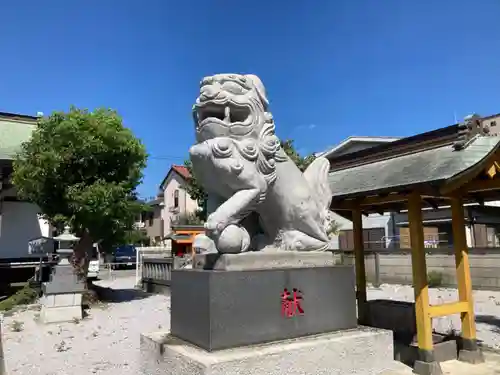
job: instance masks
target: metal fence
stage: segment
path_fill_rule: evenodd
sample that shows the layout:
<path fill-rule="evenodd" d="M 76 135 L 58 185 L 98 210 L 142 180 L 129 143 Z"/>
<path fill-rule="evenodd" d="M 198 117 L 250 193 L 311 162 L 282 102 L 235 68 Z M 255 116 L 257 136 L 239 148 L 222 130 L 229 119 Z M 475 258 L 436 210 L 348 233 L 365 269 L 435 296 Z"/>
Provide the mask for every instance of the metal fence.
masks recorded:
<path fill-rule="evenodd" d="M 171 276 L 172 271 L 174 268 L 175 259 L 172 257 L 168 258 L 147 258 L 143 260 L 141 280 L 143 284 L 145 282 L 161 284 L 166 286 L 170 286 Z"/>
<path fill-rule="evenodd" d="M 172 258 L 172 253 L 171 244 L 169 243 L 164 246 L 136 247 L 136 285 L 139 285 L 141 283 L 142 275 L 142 270 L 143 264 L 145 259 L 152 258 Z"/>

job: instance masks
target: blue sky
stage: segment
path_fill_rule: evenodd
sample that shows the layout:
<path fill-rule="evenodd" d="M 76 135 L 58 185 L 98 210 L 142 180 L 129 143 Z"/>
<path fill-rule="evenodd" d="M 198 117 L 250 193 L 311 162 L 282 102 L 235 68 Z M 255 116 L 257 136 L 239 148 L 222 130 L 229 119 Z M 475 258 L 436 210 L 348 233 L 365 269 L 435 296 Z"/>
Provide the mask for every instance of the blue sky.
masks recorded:
<path fill-rule="evenodd" d="M 90 109 L 103 106 L 118 110 L 126 123 L 145 144 L 151 156 L 140 191 L 143 196 L 153 195 L 172 163 L 182 163 L 194 138 L 190 109 L 203 76 L 219 72 L 254 73 L 262 78 L 267 88 L 279 137 L 295 139 L 298 150 L 304 153 L 320 151 L 352 135 L 405 136 L 452 124 L 455 115 L 460 118 L 474 111 L 484 115 L 500 112 L 500 0 L 466 0 L 314 0 L 237 1 L 221 0 L 174 1 L 170 0 L 16 0 L 0 4 L 0 111 L 28 114 L 68 109 L 71 104 Z"/>

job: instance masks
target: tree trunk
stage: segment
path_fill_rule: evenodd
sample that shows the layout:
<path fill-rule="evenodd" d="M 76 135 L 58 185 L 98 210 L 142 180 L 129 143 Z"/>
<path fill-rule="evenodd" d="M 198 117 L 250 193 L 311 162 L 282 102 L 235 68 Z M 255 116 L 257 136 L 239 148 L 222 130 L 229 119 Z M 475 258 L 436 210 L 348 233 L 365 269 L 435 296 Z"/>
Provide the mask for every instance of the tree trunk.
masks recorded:
<path fill-rule="evenodd" d="M 89 265 L 92 254 L 93 247 L 93 243 L 92 239 L 86 230 L 82 235 L 79 241 L 74 248 L 73 253 L 71 260 L 72 265 L 75 273 L 81 281 L 83 281 L 86 286 L 87 284 L 87 277 Z"/>

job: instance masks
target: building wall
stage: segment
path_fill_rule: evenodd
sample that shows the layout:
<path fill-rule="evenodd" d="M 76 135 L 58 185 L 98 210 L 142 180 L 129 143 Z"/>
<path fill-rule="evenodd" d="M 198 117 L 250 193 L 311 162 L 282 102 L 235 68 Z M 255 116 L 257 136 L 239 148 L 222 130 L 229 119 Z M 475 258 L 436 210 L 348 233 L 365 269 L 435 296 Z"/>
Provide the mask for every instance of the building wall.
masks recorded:
<path fill-rule="evenodd" d="M 0 221 L 0 259 L 14 258 L 21 258 L 34 257 L 28 254 L 28 241 L 43 236 L 49 236 L 49 231 L 48 224 L 44 220 L 39 218 L 39 208 L 33 204 L 25 202 L 2 202 Z"/>
<path fill-rule="evenodd" d="M 160 241 L 164 236 L 164 227 L 163 229 L 164 224 L 162 216 L 162 208 L 159 204 L 152 207 L 152 212 L 148 213 L 147 218 L 144 223 L 144 227 L 146 231 L 147 235 L 152 241 L 156 243 Z"/>
<path fill-rule="evenodd" d="M 412 273 L 411 256 L 410 251 L 396 250 L 391 251 L 381 251 L 377 257 L 372 253 L 366 253 L 365 258 L 365 262 L 367 281 L 373 283 L 377 281 L 377 269 L 379 272 L 379 282 L 391 284 L 412 284 Z M 471 270 L 472 285 L 474 289 L 500 290 L 500 248 L 471 248 L 469 251 L 469 258 Z M 453 252 L 448 249 L 434 249 L 426 254 L 427 273 L 434 272 L 442 275 L 442 285 L 456 287 L 456 275 L 455 258 Z M 343 263 L 349 265 L 354 265 L 354 258 L 352 253 L 348 253 L 343 256 Z M 378 267 L 375 266 L 378 261 Z"/>
<path fill-rule="evenodd" d="M 367 217 L 363 216 L 362 219 L 362 224 L 364 229 L 379 228 L 384 228 L 386 239 L 386 246 L 390 246 L 390 239 L 394 236 L 393 229 L 391 223 L 391 219 L 392 215 L 390 213 L 386 213 L 383 215 L 374 214 Z M 353 225 L 351 221 L 346 219 L 339 215 L 333 213 L 333 217 L 335 221 L 339 226 L 339 230 L 353 230 Z M 339 249 L 339 235 L 332 235 L 330 242 L 330 248 L 335 249 Z"/>
<path fill-rule="evenodd" d="M 500 134 L 500 116 L 495 116 L 483 120 L 482 123 L 483 125 L 487 125 L 488 126 L 490 130 L 490 134 L 495 135 L 496 135 Z"/>
<path fill-rule="evenodd" d="M 161 216 L 162 216 L 164 223 L 164 231 L 163 236 L 165 236 L 171 232 L 171 222 L 177 215 L 195 212 L 198 207 L 197 202 L 190 197 L 185 188 L 186 182 L 184 178 L 174 171 L 173 171 L 165 183 L 164 196 L 164 205 Z M 178 207 L 174 209 L 175 191 L 178 191 Z"/>

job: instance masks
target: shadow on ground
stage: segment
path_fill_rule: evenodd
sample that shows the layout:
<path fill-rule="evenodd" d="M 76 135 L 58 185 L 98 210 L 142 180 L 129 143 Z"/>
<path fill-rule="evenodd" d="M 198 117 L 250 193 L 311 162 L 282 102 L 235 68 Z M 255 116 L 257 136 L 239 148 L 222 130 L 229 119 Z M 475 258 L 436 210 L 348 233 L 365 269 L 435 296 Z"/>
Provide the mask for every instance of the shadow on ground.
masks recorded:
<path fill-rule="evenodd" d="M 500 333 L 500 317 L 491 315 L 477 315 L 476 318 L 476 322 L 486 324 L 494 327 L 492 330 L 497 333 Z"/>
<path fill-rule="evenodd" d="M 152 295 L 150 294 L 138 289 L 115 289 L 93 285 L 89 291 L 88 296 L 88 304 L 97 303 L 95 302 L 106 303 L 115 303 L 128 302 L 136 300 L 141 300 L 147 298 Z"/>

